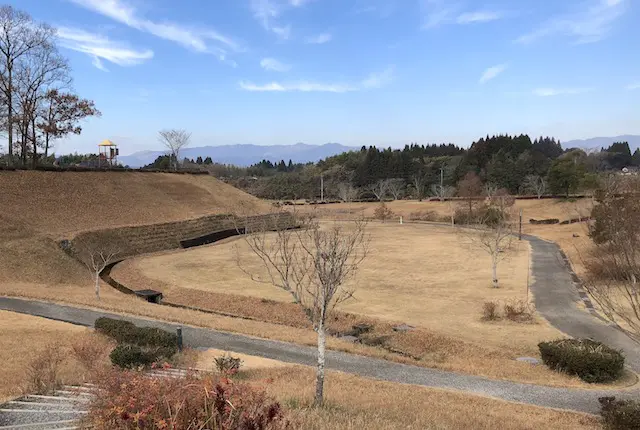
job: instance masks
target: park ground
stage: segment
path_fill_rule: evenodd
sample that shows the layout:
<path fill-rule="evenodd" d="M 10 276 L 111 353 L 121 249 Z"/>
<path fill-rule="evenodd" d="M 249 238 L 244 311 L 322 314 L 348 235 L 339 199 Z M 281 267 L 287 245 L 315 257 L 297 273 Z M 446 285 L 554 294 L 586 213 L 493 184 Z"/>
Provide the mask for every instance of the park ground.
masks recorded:
<path fill-rule="evenodd" d="M 102 173 L 1 172 L 7 191 L 0 196 L 0 293 L 148 317 L 195 326 L 314 346 L 317 336 L 289 296 L 271 286 L 254 284 L 237 266 L 236 248 L 246 266 L 257 268 L 242 238 L 190 250 L 153 254 L 127 260 L 116 266 L 112 276 L 131 287 L 155 287 L 166 293 L 166 298 L 191 306 L 208 307 L 217 314 L 155 305 L 122 294 L 103 283 L 100 302 L 95 299 L 89 272 L 59 249 L 57 242 L 88 230 L 184 220 L 215 213 L 264 213 L 273 209 L 270 203 L 259 200 L 210 177 L 182 175 L 119 173 L 111 175 Z M 367 345 L 329 337 L 328 348 L 418 365 L 535 384 L 587 388 L 582 381 L 544 368 L 514 361 L 517 356 L 537 356 L 536 342 L 564 336 L 534 312 L 531 322 L 481 321 L 483 301 L 533 301 L 526 288 L 534 279 L 529 277 L 530 251 L 527 241 L 516 241 L 509 257 L 499 267 L 501 288 L 492 290 L 488 256 L 470 246 L 466 236 L 444 226 L 406 223 L 412 213 L 432 211 L 444 218 L 452 206 L 441 202 L 398 201 L 386 203 L 397 216 L 385 223 L 371 221 L 372 252 L 355 281 L 357 299 L 342 306 L 333 327 L 340 332 L 361 321 L 374 326 Z M 379 421 L 382 428 L 392 428 L 395 421 L 403 423 L 401 396 L 436 405 L 446 403 L 456 414 L 429 409 L 406 414 L 417 423 L 442 420 L 444 428 L 455 428 L 462 423 L 478 422 L 479 428 L 541 428 L 536 424 L 566 419 L 566 428 L 590 428 L 591 419 L 553 411 L 504 403 L 476 397 L 419 388 L 375 382 L 336 373 L 328 390 L 338 403 L 351 397 L 353 407 L 338 407 L 342 422 L 334 428 L 351 428 L 371 418 Z M 562 201 L 545 199 L 516 201 L 516 209 L 523 209 L 523 232 L 559 242 L 579 274 L 587 240 L 585 223 L 565 225 L 530 225 L 528 219 L 558 218 L 562 220 L 587 215 L 592 200 Z M 0 316 L 7 329 L 0 332 L 0 345 L 10 361 L 25 355 L 32 346 L 59 335 L 63 323 L 46 322 L 47 328 L 30 332 L 33 323 L 4 312 Z M 302 210 L 317 210 L 325 222 L 373 216 L 377 203 L 353 203 L 298 207 Z M 282 397 L 310 381 L 311 371 L 294 371 L 288 367 L 249 370 L 292 377 L 292 384 L 274 384 Z M 391 329 L 400 322 L 415 326 L 415 330 L 398 334 Z M 22 384 L 11 382 L 11 389 L 0 396 L 14 396 Z M 398 416 L 378 416 L 386 403 Z M 632 384 L 635 379 L 630 376 L 612 388 Z M 314 428 L 331 428 L 324 417 Z M 33 193 L 28 199 L 23 195 L 26 189 Z M 17 342 L 32 337 L 34 342 Z"/>
<path fill-rule="evenodd" d="M 287 412 L 307 429 L 317 430 L 367 428 L 375 430 L 404 428 L 411 429 L 459 429 L 474 423 L 474 428 L 519 430 L 543 428 L 552 422 L 563 429 L 600 429 L 599 418 L 589 415 L 524 405 L 487 398 L 416 386 L 376 381 L 337 372 L 329 372 L 326 385 L 327 407 L 319 410 L 308 407 L 313 395 L 314 370 L 308 367 L 288 364 L 246 355 L 231 353 L 244 361 L 239 380 L 264 389 L 283 404 Z M 10 383 L 1 386 L 0 399 L 4 400 L 18 396 L 28 383 L 28 360 L 39 355 L 54 339 L 67 349 L 81 336 L 103 340 L 87 329 L 69 324 L 2 311 L 0 315 L 0 342 L 10 347 L 0 349 L 0 358 L 4 364 L 0 378 Z M 217 349 L 200 352 L 190 352 L 188 363 L 204 370 L 212 370 L 212 359 L 224 352 Z M 81 383 L 84 369 L 71 358 L 65 362 L 62 376 L 65 384 Z M 106 363 L 107 357 L 96 359 Z"/>

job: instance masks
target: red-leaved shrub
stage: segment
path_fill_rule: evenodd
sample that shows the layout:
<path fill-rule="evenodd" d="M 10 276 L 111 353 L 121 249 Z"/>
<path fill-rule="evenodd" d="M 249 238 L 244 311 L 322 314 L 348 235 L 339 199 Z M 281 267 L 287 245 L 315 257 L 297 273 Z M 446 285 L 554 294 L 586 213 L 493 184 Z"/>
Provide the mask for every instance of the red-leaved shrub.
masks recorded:
<path fill-rule="evenodd" d="M 99 397 L 91 404 L 86 424 L 97 430 L 169 429 L 174 430 L 201 429 L 232 430 L 280 430 L 293 428 L 284 413 L 279 403 L 267 396 L 265 392 L 254 388 L 246 384 L 235 383 L 226 378 L 211 375 L 201 376 L 193 375 L 183 378 L 154 378 L 137 371 L 114 371 L 104 374 L 97 385 L 101 389 Z"/>

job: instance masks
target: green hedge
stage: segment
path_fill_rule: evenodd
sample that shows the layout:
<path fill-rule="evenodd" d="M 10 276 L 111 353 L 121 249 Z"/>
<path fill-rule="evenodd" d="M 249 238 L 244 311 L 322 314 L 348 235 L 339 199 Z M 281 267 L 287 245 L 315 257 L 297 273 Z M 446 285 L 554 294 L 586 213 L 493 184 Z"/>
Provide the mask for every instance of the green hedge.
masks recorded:
<path fill-rule="evenodd" d="M 125 369 L 135 369 L 141 367 L 147 367 L 154 363 L 170 359 L 175 352 L 171 349 L 162 347 L 148 348 L 143 348 L 137 345 L 127 344 L 120 344 L 110 353 L 110 357 L 112 364 Z"/>
<path fill-rule="evenodd" d="M 544 363 L 553 370 L 559 371 L 578 376 L 583 380 L 590 383 L 597 383 L 613 381 L 621 376 L 624 366 L 624 357 L 620 351 L 611 348 L 599 342 L 587 339 L 562 339 L 554 341 L 538 343 L 539 349 Z"/>
<path fill-rule="evenodd" d="M 640 429 L 640 402 L 632 400 L 618 400 L 614 397 L 604 397 L 599 399 L 601 406 L 601 413 L 603 420 L 603 427 L 607 430 L 623 430 Z"/>
<path fill-rule="evenodd" d="M 131 322 L 103 317 L 95 321 L 95 329 L 99 332 L 114 339 L 119 343 L 136 345 L 142 347 L 163 348 L 177 352 L 178 346 L 178 342 L 177 335 L 157 328 L 145 327 L 137 327 Z"/>

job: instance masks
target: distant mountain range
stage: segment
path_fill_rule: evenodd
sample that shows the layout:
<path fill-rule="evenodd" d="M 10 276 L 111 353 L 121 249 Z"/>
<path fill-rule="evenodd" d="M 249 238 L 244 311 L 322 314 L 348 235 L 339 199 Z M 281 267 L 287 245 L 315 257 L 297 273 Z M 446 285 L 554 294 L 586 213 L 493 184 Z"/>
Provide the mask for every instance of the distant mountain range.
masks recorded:
<path fill-rule="evenodd" d="M 296 163 L 316 162 L 325 158 L 348 151 L 359 150 L 359 147 L 350 147 L 335 143 L 329 143 L 322 145 L 310 145 L 302 143 L 298 143 L 294 145 L 274 145 L 270 146 L 250 145 L 229 145 L 186 148 L 181 152 L 181 156 L 191 159 L 211 157 L 216 163 L 231 164 L 238 166 L 249 166 L 265 159 L 274 162 L 282 160 L 286 162 L 290 160 Z M 640 148 L 640 135 L 623 135 L 612 137 L 598 137 L 587 139 L 562 142 L 563 149 L 572 148 L 597 149 L 608 147 L 613 143 L 627 141 L 633 152 L 636 148 Z M 158 156 L 165 155 L 167 151 L 143 151 L 120 157 L 120 163 L 136 168 L 152 163 Z"/>
<path fill-rule="evenodd" d="M 632 152 L 636 149 L 640 147 L 640 135 L 620 135 L 622 136 L 608 137 L 598 137 L 580 140 L 573 140 L 561 143 L 564 149 L 573 148 L 596 149 L 605 148 L 609 147 L 612 143 L 619 142 L 628 142 Z"/>
<path fill-rule="evenodd" d="M 200 155 L 203 159 L 210 156 L 216 163 L 229 164 L 240 166 L 248 166 L 259 162 L 264 159 L 274 162 L 282 160 L 286 162 L 290 160 L 296 163 L 316 162 L 327 157 L 353 150 L 359 150 L 359 148 L 346 146 L 336 143 L 329 143 L 322 145 L 310 145 L 302 143 L 292 145 L 274 145 L 270 146 L 250 145 L 229 145 L 186 148 L 181 151 L 180 158 L 196 159 Z M 150 164 L 159 156 L 166 155 L 167 151 L 143 151 L 119 157 L 121 164 L 135 168 Z"/>

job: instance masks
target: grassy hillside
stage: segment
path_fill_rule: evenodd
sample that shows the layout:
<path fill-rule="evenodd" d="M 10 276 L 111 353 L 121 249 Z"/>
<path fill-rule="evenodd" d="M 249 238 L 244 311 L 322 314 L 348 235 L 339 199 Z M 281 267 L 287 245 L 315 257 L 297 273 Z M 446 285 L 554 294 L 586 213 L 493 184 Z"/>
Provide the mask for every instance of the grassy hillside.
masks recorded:
<path fill-rule="evenodd" d="M 56 241 L 65 238 L 69 238 L 82 231 L 178 221 L 214 214 L 248 214 L 268 211 L 268 204 L 210 176 L 128 172 L 68 172 L 2 171 L 0 175 L 0 282 L 21 282 L 47 285 L 85 283 L 88 275 L 82 267 L 58 249 Z"/>

